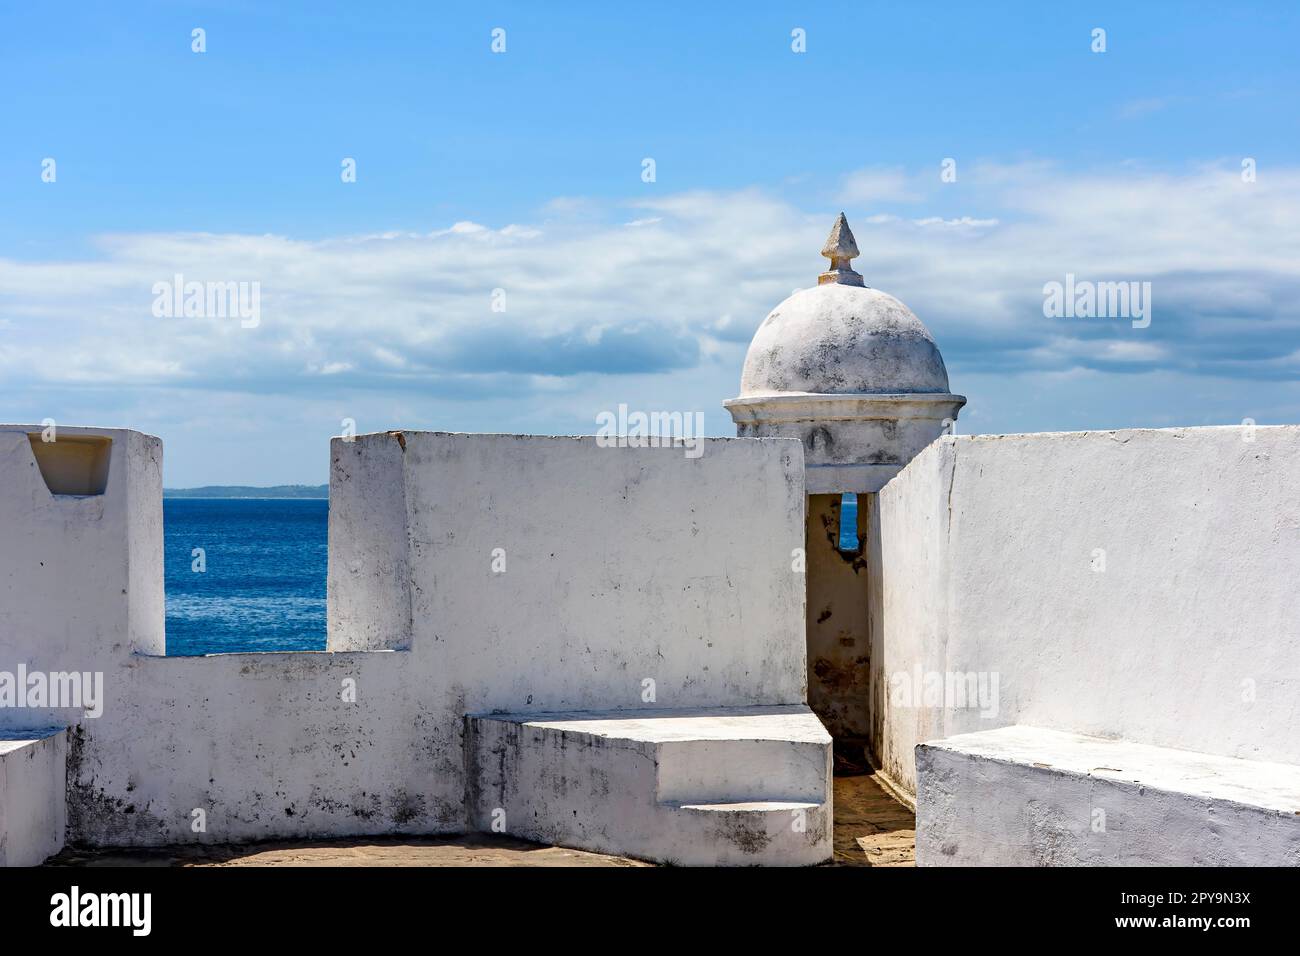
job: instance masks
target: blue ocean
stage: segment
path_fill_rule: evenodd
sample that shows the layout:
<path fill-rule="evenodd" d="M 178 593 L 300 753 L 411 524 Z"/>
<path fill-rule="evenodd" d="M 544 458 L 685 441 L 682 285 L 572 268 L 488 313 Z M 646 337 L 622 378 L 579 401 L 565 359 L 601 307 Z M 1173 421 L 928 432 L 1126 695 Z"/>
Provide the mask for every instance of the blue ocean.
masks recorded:
<path fill-rule="evenodd" d="M 166 621 L 167 655 L 188 655 L 241 651 L 324 650 L 326 641 L 327 499 L 164 498 Z"/>

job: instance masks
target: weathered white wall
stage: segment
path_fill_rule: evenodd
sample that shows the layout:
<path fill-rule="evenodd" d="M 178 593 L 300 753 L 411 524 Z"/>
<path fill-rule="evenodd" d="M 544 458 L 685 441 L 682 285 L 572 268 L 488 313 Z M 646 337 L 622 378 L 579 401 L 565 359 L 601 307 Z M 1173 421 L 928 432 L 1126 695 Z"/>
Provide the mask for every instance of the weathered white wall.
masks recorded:
<path fill-rule="evenodd" d="M 327 594 L 327 650 L 345 650 L 409 649 L 411 637 L 411 602 L 408 519 L 403 448 L 405 437 L 389 441 L 334 441 L 331 446 L 331 460 Z"/>
<path fill-rule="evenodd" d="M 872 520 L 872 611 L 874 648 L 872 701 L 877 757 L 902 786 L 914 788 L 912 749 L 919 741 L 1016 723 L 1222 755 L 1300 764 L 1300 593 L 1293 574 L 1300 562 L 1300 426 L 1277 426 L 1247 430 L 1235 427 L 944 438 L 929 447 L 881 491 Z M 999 713 L 986 719 L 976 709 L 906 708 L 888 704 L 888 675 L 919 667 L 925 672 L 982 672 L 999 675 Z"/>
<path fill-rule="evenodd" d="M 685 458 L 680 448 L 599 448 L 594 439 L 387 433 L 335 441 L 331 484 L 329 652 L 167 658 L 138 652 L 162 651 L 161 451 L 157 440 L 131 432 L 86 430 L 115 437 L 107 492 L 92 499 L 53 499 L 33 471 L 26 427 L 0 431 L 0 523 L 0 666 L 105 671 L 105 714 L 72 727 L 69 749 L 69 833 L 74 841 L 110 845 L 384 833 L 454 832 L 466 829 L 463 731 L 465 713 L 797 704 L 804 702 L 803 577 L 791 569 L 792 552 L 803 544 L 802 453 L 794 440 L 709 439 L 700 458 Z M 11 726 L 76 722 L 77 715 L 0 710 Z M 506 574 L 492 573 L 492 549 L 505 548 Z M 341 699 L 346 680 L 356 682 L 356 703 Z M 203 811 L 207 830 L 195 832 L 195 809 Z M 654 680 L 654 700 L 643 700 L 646 678 Z"/>
<path fill-rule="evenodd" d="M 28 435 L 42 431 L 40 426 L 0 425 L 0 669 L 13 674 L 20 663 L 32 669 L 105 672 L 105 695 L 119 700 L 133 651 L 163 654 L 164 628 L 161 479 L 161 444 L 157 438 L 126 430 L 60 427 L 55 436 L 97 435 L 112 439 L 107 487 L 103 494 L 91 496 L 51 495 L 39 471 Z M 0 730 L 68 725 L 79 716 L 78 712 L 0 707 Z"/>
<path fill-rule="evenodd" d="M 946 713 L 939 709 L 889 706 L 888 675 L 911 671 L 919 664 L 928 670 L 941 665 L 944 659 L 941 625 L 946 625 L 948 588 L 947 506 L 953 439 L 944 437 L 928 447 L 877 495 L 859 497 L 860 508 L 865 505 L 868 536 L 869 664 L 870 749 L 878 766 L 906 795 L 914 792 L 913 746 L 922 741 L 942 736 Z"/>
<path fill-rule="evenodd" d="M 685 458 L 680 448 L 601 448 L 595 439 L 407 433 L 404 453 L 412 551 L 414 645 L 432 656 L 462 714 L 508 707 L 537 712 L 583 709 L 804 703 L 803 576 L 792 571 L 792 554 L 803 540 L 802 457 L 797 441 L 708 438 L 699 458 Z M 494 548 L 505 549 L 506 574 L 492 573 Z M 656 701 L 642 702 L 643 680 L 655 681 Z M 395 439 L 382 434 L 362 439 L 379 448 Z"/>

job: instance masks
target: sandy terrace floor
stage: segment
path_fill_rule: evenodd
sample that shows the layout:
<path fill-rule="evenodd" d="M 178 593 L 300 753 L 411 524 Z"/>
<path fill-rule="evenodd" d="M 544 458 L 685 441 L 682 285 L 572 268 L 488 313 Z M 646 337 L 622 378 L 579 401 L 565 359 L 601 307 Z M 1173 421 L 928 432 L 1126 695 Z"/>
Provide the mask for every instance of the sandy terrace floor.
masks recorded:
<path fill-rule="evenodd" d="M 409 838 L 271 842 L 247 845 L 178 846 L 135 850 L 88 850 L 66 849 L 47 863 L 56 866 L 371 866 L 428 867 L 485 866 L 496 867 L 634 867 L 651 865 L 637 860 L 527 842 L 506 837 L 472 834 L 455 837 Z M 880 787 L 870 775 L 837 776 L 834 781 L 835 824 L 833 865 L 864 866 L 908 866 L 913 864 L 914 828 L 913 815 Z"/>
<path fill-rule="evenodd" d="M 880 786 L 872 774 L 834 777 L 834 864 L 853 866 L 914 866 L 915 842 L 915 819 L 911 811 L 896 800 Z"/>

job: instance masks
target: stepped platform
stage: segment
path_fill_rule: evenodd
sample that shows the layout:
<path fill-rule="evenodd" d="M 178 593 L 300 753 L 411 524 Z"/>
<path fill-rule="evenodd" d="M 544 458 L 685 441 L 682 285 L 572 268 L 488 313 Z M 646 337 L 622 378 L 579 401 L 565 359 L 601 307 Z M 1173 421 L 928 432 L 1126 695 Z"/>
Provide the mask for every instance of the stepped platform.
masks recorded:
<path fill-rule="evenodd" d="M 477 828 L 541 842 L 680 865 L 811 865 L 829 860 L 832 853 L 831 739 L 815 715 L 804 705 L 671 711 L 467 716 L 466 744 L 471 813 Z"/>
<path fill-rule="evenodd" d="M 0 731 L 0 866 L 35 866 L 61 850 L 65 844 L 67 731 L 61 728 L 30 731 Z"/>
<path fill-rule="evenodd" d="M 1022 726 L 1014 726 L 921 744 L 917 748 L 917 865 L 1047 865 L 1300 866 L 1300 766 L 1233 758 Z"/>

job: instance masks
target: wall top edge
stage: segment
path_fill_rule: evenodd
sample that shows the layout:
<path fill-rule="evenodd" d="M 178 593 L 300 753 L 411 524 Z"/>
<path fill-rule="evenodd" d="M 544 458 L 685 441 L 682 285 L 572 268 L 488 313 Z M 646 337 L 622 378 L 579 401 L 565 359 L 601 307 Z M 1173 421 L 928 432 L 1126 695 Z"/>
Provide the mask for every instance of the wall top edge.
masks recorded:
<path fill-rule="evenodd" d="M 406 439 L 414 437 L 468 438 L 479 439 L 512 439 L 543 442 L 595 442 L 602 437 L 595 435 L 554 435 L 521 433 L 465 432 L 411 429 L 390 429 L 381 431 L 362 433 L 346 438 L 342 436 L 331 436 L 330 443 L 395 438 L 399 435 Z M 769 442 L 792 442 L 799 443 L 798 439 L 781 437 L 693 436 L 689 440 L 713 443 Z M 682 438 L 672 439 L 680 443 Z"/>
<path fill-rule="evenodd" d="M 96 426 L 65 424 L 61 422 L 55 422 L 56 434 L 80 435 L 120 436 L 133 434 L 157 441 L 158 436 L 131 428 L 112 426 Z M 8 432 L 39 433 L 48 426 L 38 423 L 27 424 L 15 423 L 0 423 L 0 432 Z"/>
<path fill-rule="evenodd" d="M 1096 439 L 1108 437 L 1118 440 L 1126 440 L 1135 436 L 1157 436 L 1174 438 L 1213 433 L 1240 433 L 1250 429 L 1257 433 L 1276 433 L 1291 432 L 1300 434 L 1300 424 L 1260 425 L 1229 424 L 1224 425 L 1176 426 L 1157 428 L 1089 429 L 1066 431 L 972 434 L 949 436 L 945 437 L 966 442 L 989 442 L 1035 438 L 1080 439 L 1090 437 Z"/>

